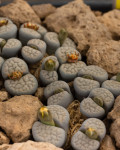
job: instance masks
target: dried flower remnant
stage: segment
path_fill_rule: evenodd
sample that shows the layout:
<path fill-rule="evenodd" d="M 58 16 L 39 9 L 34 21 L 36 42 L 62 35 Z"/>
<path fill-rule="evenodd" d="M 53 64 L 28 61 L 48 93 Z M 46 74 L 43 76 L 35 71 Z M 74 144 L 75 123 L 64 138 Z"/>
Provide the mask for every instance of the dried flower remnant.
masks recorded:
<path fill-rule="evenodd" d="M 8 24 L 8 20 L 4 19 L 5 20 L 0 20 L 0 27 L 1 27 Z"/>
<path fill-rule="evenodd" d="M 85 132 L 86 135 L 90 138 L 96 140 L 98 139 L 98 135 L 95 129 L 91 128 L 88 128 Z"/>
<path fill-rule="evenodd" d="M 26 23 L 25 25 L 24 23 L 24 28 L 27 28 L 32 29 L 36 31 L 39 29 L 39 26 L 35 25 L 37 24 L 30 23 Z"/>
<path fill-rule="evenodd" d="M 22 77 L 23 73 L 19 71 L 16 71 L 8 75 L 9 78 L 13 80 L 18 80 Z"/>
<path fill-rule="evenodd" d="M 71 54 L 67 54 L 67 58 L 68 56 L 67 60 L 68 62 L 73 63 L 77 62 L 78 60 L 79 53 L 75 53 L 77 52 Z"/>

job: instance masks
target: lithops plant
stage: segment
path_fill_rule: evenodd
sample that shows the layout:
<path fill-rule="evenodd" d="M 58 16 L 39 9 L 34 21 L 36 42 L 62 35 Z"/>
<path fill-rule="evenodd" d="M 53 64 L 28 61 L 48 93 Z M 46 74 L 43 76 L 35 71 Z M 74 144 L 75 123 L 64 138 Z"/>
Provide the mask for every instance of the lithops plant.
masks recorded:
<path fill-rule="evenodd" d="M 86 66 L 80 69 L 78 73 L 78 76 L 81 77 L 85 75 L 88 75 L 89 77 L 89 75 L 93 77 L 93 79 L 101 83 L 102 83 L 108 79 L 108 74 L 105 70 L 100 67 L 93 65 L 89 65 L 91 66 Z"/>
<path fill-rule="evenodd" d="M 68 35 L 67 31 L 65 29 L 61 29 L 59 33 L 58 34 L 54 32 L 47 32 L 44 37 L 44 40 L 47 44 L 47 53 L 50 54 L 54 54 L 57 49 L 58 48 L 62 46 L 65 47 L 71 47 L 76 48 L 76 46 L 74 42 L 69 38 L 67 37 Z"/>
<path fill-rule="evenodd" d="M 61 65 L 59 69 L 60 74 L 63 80 L 68 81 L 73 81 L 75 78 L 75 76 L 76 78 L 79 71 L 80 69 L 81 71 L 81 68 L 86 66 L 86 65 L 83 61 L 79 61 L 75 63 L 66 63 Z"/>
<path fill-rule="evenodd" d="M 58 80 L 57 68 L 59 67 L 59 62 L 58 62 L 56 57 L 54 56 L 49 56 L 45 58 L 42 63 L 42 70 L 40 72 L 40 79 L 41 83 L 45 86 L 53 82 Z"/>
<path fill-rule="evenodd" d="M 44 95 L 46 98 L 47 99 L 56 93 L 59 93 L 59 90 L 61 93 L 61 89 L 63 89 L 62 92 L 63 90 L 68 92 L 70 95 L 71 93 L 69 86 L 66 82 L 62 81 L 59 80 L 59 81 L 52 82 L 51 84 L 47 85 L 45 89 L 44 90 Z"/>
<path fill-rule="evenodd" d="M 74 88 L 76 96 L 80 101 L 87 97 L 88 97 L 89 94 L 91 90 L 93 90 L 95 88 L 99 88 L 100 87 L 100 83 L 98 81 L 92 80 L 87 77 L 83 78 L 84 77 L 79 77 L 75 78 L 75 79 L 73 83 Z"/>
<path fill-rule="evenodd" d="M 38 121 L 33 124 L 32 130 L 32 134 L 35 141 L 44 142 L 48 142 L 53 144 L 58 147 L 62 147 L 65 143 L 66 139 L 66 134 L 68 129 L 69 123 L 69 114 L 66 109 L 60 106 L 56 105 L 51 105 L 46 107 L 44 106 L 39 109 L 38 113 L 38 117 L 40 121 L 40 122 Z"/>
<path fill-rule="evenodd" d="M 20 41 L 16 39 L 11 39 L 5 40 L 1 38 L 0 39 L 0 52 L 2 57 L 7 58 L 13 57 L 16 56 L 22 47 L 22 45 Z"/>
<path fill-rule="evenodd" d="M 42 70 L 52 71 L 56 70 L 56 72 L 59 66 L 59 63 L 56 57 L 54 56 L 49 56 L 45 58 L 42 63 Z"/>
<path fill-rule="evenodd" d="M 3 63 L 4 63 L 4 60 L 1 56 L 0 59 L 0 71 L 1 71 Z"/>
<path fill-rule="evenodd" d="M 61 88 L 62 89 L 57 89 L 52 96 L 49 97 L 47 101 L 47 105 L 59 105 L 65 107 L 63 108 L 67 108 L 72 102 L 74 100 L 72 95 L 68 92 Z"/>
<path fill-rule="evenodd" d="M 40 72 L 40 81 L 42 82 L 43 86 L 45 86 L 53 82 L 58 80 L 58 75 L 56 71 L 52 71 L 42 70 Z"/>
<path fill-rule="evenodd" d="M 0 17 L 0 38 L 2 38 L 6 40 L 10 39 L 11 38 L 16 38 L 17 32 L 17 26 L 14 24 L 13 23 L 10 19 L 2 17 Z"/>
<path fill-rule="evenodd" d="M 44 41 L 37 39 L 33 39 L 29 41 L 28 40 L 27 46 L 24 46 L 21 51 L 22 56 L 27 63 L 32 64 L 36 63 L 41 60 L 44 56 L 46 52 L 46 43 Z"/>
<path fill-rule="evenodd" d="M 112 93 L 108 90 L 103 88 L 95 88 L 97 89 L 93 89 L 90 93 L 88 98 L 84 99 L 83 100 L 80 104 L 80 110 L 83 115 L 87 117 L 103 118 L 108 112 L 109 111 L 110 111 L 114 103 L 114 97 Z"/>
<path fill-rule="evenodd" d="M 60 64 L 67 63 L 67 62 L 70 63 L 74 63 L 81 60 L 81 55 L 75 48 L 71 47 L 61 47 L 56 50 L 55 55 L 57 58 Z"/>
<path fill-rule="evenodd" d="M 5 89 L 12 95 L 21 95 L 34 94 L 37 89 L 38 85 L 38 83 L 36 79 L 33 75 L 29 74 L 29 72 L 27 64 L 21 59 L 14 57 L 7 59 L 2 66 L 2 75 L 5 80 L 4 86 L 5 84 Z"/>
<path fill-rule="evenodd" d="M 100 145 L 100 143 L 105 136 L 106 132 L 106 129 L 104 123 L 100 120 L 95 118 L 92 118 L 85 120 L 77 133 L 73 135 L 73 136 L 71 140 L 71 144 L 74 150 L 98 150 L 98 149 Z"/>
<path fill-rule="evenodd" d="M 44 35 L 47 31 L 44 27 L 38 24 L 30 22 L 26 22 L 28 23 L 24 23 L 20 28 L 19 33 L 19 38 L 23 44 L 24 45 L 26 45 L 29 40 L 34 39 L 42 39 Z"/>

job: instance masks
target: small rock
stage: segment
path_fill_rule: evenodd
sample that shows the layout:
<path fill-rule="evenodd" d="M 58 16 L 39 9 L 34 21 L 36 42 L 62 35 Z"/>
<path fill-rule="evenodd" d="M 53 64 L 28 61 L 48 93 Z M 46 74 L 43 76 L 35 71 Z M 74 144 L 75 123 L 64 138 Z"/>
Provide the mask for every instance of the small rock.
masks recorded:
<path fill-rule="evenodd" d="M 14 142 L 23 142 L 29 139 L 31 135 L 30 132 L 31 129 L 34 122 L 37 121 L 37 114 L 38 110 L 42 105 L 42 103 L 37 99 L 39 98 L 29 95 L 23 95 L 21 96 L 16 96 L 12 98 L 5 102 L 1 102 L 0 105 L 0 128 L 2 128 L 5 132 L 8 137 Z"/>
<path fill-rule="evenodd" d="M 101 150 L 116 150 L 116 149 L 113 143 L 112 138 L 108 135 L 106 135 L 101 144 L 100 149 Z"/>
<path fill-rule="evenodd" d="M 49 4 L 43 4 L 39 5 L 33 5 L 32 7 L 33 9 L 40 18 L 44 18 L 54 12 L 56 9 L 53 5 Z"/>
<path fill-rule="evenodd" d="M 10 140 L 4 133 L 0 131 L 0 145 L 5 144 L 9 144 Z"/>
<path fill-rule="evenodd" d="M 107 117 L 108 119 L 112 119 L 113 121 L 120 118 L 120 96 L 118 96 L 115 101 L 114 106 L 111 112 L 110 111 Z"/>
<path fill-rule="evenodd" d="M 108 73 L 114 75 L 112 74 L 117 74 L 119 72 L 120 68 L 120 42 L 115 41 L 111 40 L 107 41 L 102 41 L 92 44 L 92 45 L 87 53 L 87 64 L 90 65 L 96 65 L 106 70 Z"/>
<path fill-rule="evenodd" d="M 109 30 L 112 34 L 113 39 L 116 40 L 120 40 L 120 14 L 119 10 L 115 9 L 106 13 L 102 16 L 100 16 L 99 15 L 98 20 L 102 23 L 107 27 L 108 27 Z"/>
<path fill-rule="evenodd" d="M 8 92 L 4 91 L 0 91 L 0 102 L 8 100 L 9 97 Z"/>
<path fill-rule="evenodd" d="M 96 17 L 97 16 L 102 16 L 102 12 L 100 11 L 93 11 Z"/>
<path fill-rule="evenodd" d="M 22 24 L 26 22 L 30 22 L 31 21 L 35 23 L 39 23 L 37 24 L 41 23 L 40 19 L 39 18 L 35 13 L 31 7 L 26 1 L 22 0 L 14 0 L 13 2 L 5 6 L 0 7 L 0 16 L 5 17 L 7 17 L 13 21 L 18 27 Z"/>
<path fill-rule="evenodd" d="M 114 138 L 116 142 L 116 145 L 119 149 L 120 147 L 120 118 L 116 119 L 112 124 L 110 130 L 110 135 Z"/>
<path fill-rule="evenodd" d="M 87 50 L 88 50 L 92 43 L 97 42 L 101 39 L 102 40 L 103 38 L 105 42 L 106 39 L 111 39 L 111 35 L 107 28 L 101 23 L 98 21 L 94 14 L 88 6 L 84 4 L 82 0 L 76 0 L 74 1 L 69 3 L 59 8 L 57 8 L 55 12 L 46 17 L 45 21 L 44 22 L 47 26 L 47 27 L 53 31 L 59 32 L 61 28 L 65 28 L 67 30 L 70 37 L 70 38 L 74 40 L 74 41 L 78 46 L 78 50 L 83 52 L 83 54 L 85 54 Z"/>
<path fill-rule="evenodd" d="M 34 150 L 32 149 L 37 150 L 64 150 L 60 148 L 58 148 L 55 146 L 49 143 L 40 142 L 26 141 L 28 142 L 20 143 L 16 143 L 12 145 L 8 145 L 4 144 L 5 145 L 0 146 L 0 150 Z"/>

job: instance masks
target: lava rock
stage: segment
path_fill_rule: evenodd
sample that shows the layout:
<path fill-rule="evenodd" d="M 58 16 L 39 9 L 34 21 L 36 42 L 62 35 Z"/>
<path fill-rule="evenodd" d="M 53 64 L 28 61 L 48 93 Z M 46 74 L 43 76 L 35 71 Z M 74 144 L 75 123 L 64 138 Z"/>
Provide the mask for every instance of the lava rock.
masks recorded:
<path fill-rule="evenodd" d="M 9 144 L 10 140 L 4 133 L 0 131 L 0 145 L 5 144 Z"/>
<path fill-rule="evenodd" d="M 88 50 L 92 43 L 97 42 L 101 39 L 102 40 L 111 39 L 111 35 L 108 30 L 103 24 L 99 22 L 94 14 L 88 6 L 84 4 L 82 0 L 77 0 L 72 2 L 71 2 L 63 6 L 58 8 L 54 13 L 47 16 L 44 22 L 47 26 L 47 27 L 53 31 L 58 32 L 59 32 L 61 28 L 65 28 L 68 32 L 69 36 L 73 39 L 78 46 L 79 47 L 77 47 L 79 51 L 83 51 L 84 55 L 85 54 L 87 50 Z"/>
<path fill-rule="evenodd" d="M 23 95 L 21 96 L 16 96 L 12 98 L 5 102 L 0 102 L 0 128 L 2 128 L 5 132 L 8 137 L 14 142 L 22 142 L 27 141 L 30 137 L 31 136 L 30 131 L 34 122 L 37 121 L 37 114 L 38 110 L 42 105 L 42 103 L 36 97 L 29 95 Z"/>
<path fill-rule="evenodd" d="M 120 15 L 119 10 L 115 9 L 112 10 L 108 12 L 103 14 L 102 16 L 98 17 L 98 20 L 106 26 L 112 34 L 113 39 L 115 40 L 119 40 L 120 38 L 120 25 L 119 27 L 120 21 Z"/>
<path fill-rule="evenodd" d="M 92 45 L 89 50 L 87 54 L 87 64 L 90 65 L 96 65 L 104 69 L 111 75 L 115 75 L 119 72 L 120 64 L 119 57 L 120 59 L 120 43 L 117 41 L 110 40 L 108 41 L 100 41 L 93 44 Z"/>
<path fill-rule="evenodd" d="M 106 135 L 101 144 L 100 149 L 101 150 L 116 150 L 116 149 L 113 142 L 111 137 L 108 135 Z"/>
<path fill-rule="evenodd" d="M 63 149 L 56 147 L 53 145 L 49 143 L 43 142 L 38 142 L 30 141 L 26 141 L 28 142 L 20 143 L 14 143 L 13 145 L 9 145 L 5 144 L 1 146 L 0 145 L 0 150 L 4 150 L 2 149 L 6 150 L 10 150 L 8 149 L 13 150 L 15 149 L 16 150 L 22 149 L 20 150 L 34 150 L 32 149 L 37 150 L 44 150 L 42 149 L 47 150 L 63 150 Z"/>
<path fill-rule="evenodd" d="M 39 18 L 35 13 L 31 7 L 26 1 L 22 0 L 14 0 L 13 2 L 5 6 L 2 6 L 0 9 L 0 16 L 2 16 L 10 18 L 18 27 L 22 24 L 26 22 L 31 22 L 31 21 L 40 24 L 38 23 L 42 23 L 41 22 Z"/>
<path fill-rule="evenodd" d="M 33 9 L 39 17 L 39 18 L 43 18 L 42 19 L 49 15 L 53 13 L 56 9 L 53 5 L 49 4 L 41 4 L 39 5 L 33 5 L 32 7 Z"/>

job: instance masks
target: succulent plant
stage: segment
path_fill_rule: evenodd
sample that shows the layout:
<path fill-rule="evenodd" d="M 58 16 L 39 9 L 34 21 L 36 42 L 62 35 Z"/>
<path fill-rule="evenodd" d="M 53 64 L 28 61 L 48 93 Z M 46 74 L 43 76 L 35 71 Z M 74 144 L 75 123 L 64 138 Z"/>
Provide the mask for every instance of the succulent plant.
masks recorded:
<path fill-rule="evenodd" d="M 38 117 L 40 121 L 44 124 L 48 125 L 55 126 L 55 123 L 52 117 L 51 113 L 48 109 L 47 107 L 43 106 L 39 109 L 38 113 Z"/>
<path fill-rule="evenodd" d="M 82 76 L 83 78 L 93 80 L 93 77 L 90 75 L 89 75 L 86 74 Z"/>
<path fill-rule="evenodd" d="M 46 61 L 45 64 L 45 70 L 49 71 L 53 71 L 55 68 L 56 63 L 55 62 L 53 59 L 50 59 Z"/>
<path fill-rule="evenodd" d="M 64 28 L 62 29 L 61 29 L 58 35 L 59 43 L 60 41 L 60 46 L 62 46 L 62 45 L 66 39 L 68 35 L 68 33 Z"/>
<path fill-rule="evenodd" d="M 0 43 L 0 50 L 2 54 L 2 49 L 5 45 L 7 43 L 6 40 L 3 39 Z"/>
<path fill-rule="evenodd" d="M 118 73 L 116 77 L 116 81 L 120 82 L 120 73 Z"/>
<path fill-rule="evenodd" d="M 98 134 L 95 129 L 91 128 L 87 128 L 89 129 L 86 129 L 85 134 L 90 138 L 96 140 L 98 139 Z"/>
<path fill-rule="evenodd" d="M 55 89 L 54 94 L 57 94 L 62 92 L 65 91 L 64 89 L 60 88 L 56 90 Z"/>
<path fill-rule="evenodd" d="M 92 98 L 94 102 L 100 106 L 101 107 L 105 106 L 104 105 L 103 99 L 99 97 L 95 97 L 93 98 Z"/>
<path fill-rule="evenodd" d="M 4 20 L 0 20 L 0 27 L 8 24 L 8 20 L 6 19 L 2 19 Z"/>

